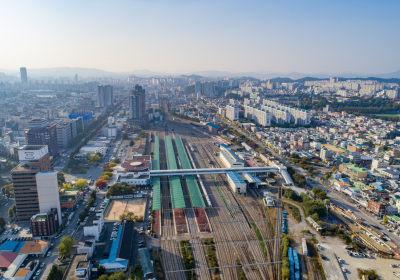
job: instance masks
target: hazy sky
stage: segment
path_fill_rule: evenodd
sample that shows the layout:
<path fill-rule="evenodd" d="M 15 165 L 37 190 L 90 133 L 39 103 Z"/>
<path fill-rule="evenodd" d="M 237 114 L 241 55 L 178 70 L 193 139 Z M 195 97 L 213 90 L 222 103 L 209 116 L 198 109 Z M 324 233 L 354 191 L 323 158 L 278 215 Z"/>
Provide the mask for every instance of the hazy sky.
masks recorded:
<path fill-rule="evenodd" d="M 400 70 L 400 1 L 371 0 L 304 0 L 248 1 L 202 0 L 198 1 L 184 0 L 155 1 L 150 0 L 108 1 L 95 0 L 43 1 L 18 1 L 0 0 L 0 69 L 17 69 L 22 66 L 29 68 L 68 67 L 80 67 L 97 68 L 110 71 L 127 71 L 141 69 L 157 71 L 182 72 L 208 70 L 216 70 L 236 72 L 264 70 L 282 72 L 294 71 L 308 73 L 355 71 L 373 73 L 386 73 Z"/>

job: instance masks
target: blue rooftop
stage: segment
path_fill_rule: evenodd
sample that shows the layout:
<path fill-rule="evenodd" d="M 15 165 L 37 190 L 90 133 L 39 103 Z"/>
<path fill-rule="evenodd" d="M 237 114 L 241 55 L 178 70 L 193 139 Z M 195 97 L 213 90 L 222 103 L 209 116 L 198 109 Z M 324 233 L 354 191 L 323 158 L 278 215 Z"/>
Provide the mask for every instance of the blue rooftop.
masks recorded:
<path fill-rule="evenodd" d="M 206 125 L 211 127 L 215 129 L 218 129 L 220 127 L 216 125 L 211 123 L 207 123 Z"/>
<path fill-rule="evenodd" d="M 240 175 L 236 172 L 230 171 L 232 172 L 227 172 L 227 174 L 235 184 L 245 184 L 244 180 L 242 179 Z"/>
<path fill-rule="evenodd" d="M 220 146 L 225 148 L 229 148 L 229 146 L 225 144 L 221 144 Z"/>
<path fill-rule="evenodd" d="M 119 243 L 121 236 L 122 229 L 122 225 L 120 225 L 119 228 L 117 238 L 113 241 L 109 257 L 108 261 L 111 262 L 116 261 L 116 259 L 118 248 Z"/>
<path fill-rule="evenodd" d="M 25 244 L 27 242 L 20 242 L 16 248 L 15 248 L 13 252 L 15 253 L 19 253 L 22 248 Z"/>
<path fill-rule="evenodd" d="M 0 247 L 0 251 L 7 251 L 12 252 L 16 249 L 20 242 L 18 241 L 7 241 Z"/>

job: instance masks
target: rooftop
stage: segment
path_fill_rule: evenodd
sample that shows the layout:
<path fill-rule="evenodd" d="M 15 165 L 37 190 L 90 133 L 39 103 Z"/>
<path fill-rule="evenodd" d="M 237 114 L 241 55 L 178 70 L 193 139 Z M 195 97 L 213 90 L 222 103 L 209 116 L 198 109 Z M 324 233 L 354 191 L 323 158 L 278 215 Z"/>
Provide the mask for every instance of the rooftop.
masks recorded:
<path fill-rule="evenodd" d="M 151 156 L 134 156 L 132 160 L 125 160 L 121 165 L 121 167 L 127 170 L 136 171 L 144 170 L 150 168 L 151 164 Z"/>
<path fill-rule="evenodd" d="M 71 261 L 69 266 L 68 266 L 67 270 L 64 275 L 63 280 L 76 280 L 81 279 L 81 277 L 77 277 L 76 274 L 76 270 L 79 269 L 85 269 L 89 266 L 90 262 L 85 260 L 87 256 L 86 252 L 81 254 L 74 254 Z"/>

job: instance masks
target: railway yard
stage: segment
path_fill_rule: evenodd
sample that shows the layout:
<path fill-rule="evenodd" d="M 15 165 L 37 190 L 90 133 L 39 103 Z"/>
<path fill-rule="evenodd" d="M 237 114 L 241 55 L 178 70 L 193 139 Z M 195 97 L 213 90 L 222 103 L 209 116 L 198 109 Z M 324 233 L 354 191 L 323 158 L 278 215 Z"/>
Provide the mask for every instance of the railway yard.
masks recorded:
<path fill-rule="evenodd" d="M 224 175 L 178 176 L 164 176 L 152 179 L 153 191 L 153 233 L 161 239 L 162 262 L 166 279 L 280 279 L 280 269 L 282 209 L 277 205 L 271 218 L 267 215 L 260 195 L 257 190 L 249 189 L 246 196 L 233 193 Z M 214 140 L 203 132 L 187 123 L 181 122 L 167 121 L 167 130 L 163 127 L 150 131 L 153 141 L 154 160 L 153 169 L 177 169 L 214 168 L 225 167 L 217 156 L 217 147 L 210 142 Z M 215 248 L 216 259 L 211 262 L 208 254 L 209 246 Z M 182 252 L 187 252 L 189 248 L 191 255 L 190 259 L 184 258 Z M 213 246 L 203 241 L 212 239 Z M 187 248 L 180 244 L 186 244 Z"/>

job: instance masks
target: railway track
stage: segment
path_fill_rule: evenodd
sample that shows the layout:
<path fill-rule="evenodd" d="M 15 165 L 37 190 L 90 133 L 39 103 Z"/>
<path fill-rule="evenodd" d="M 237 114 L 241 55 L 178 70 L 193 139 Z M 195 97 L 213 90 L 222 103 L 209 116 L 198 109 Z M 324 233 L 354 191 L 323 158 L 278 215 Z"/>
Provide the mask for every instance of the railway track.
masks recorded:
<path fill-rule="evenodd" d="M 224 269 L 223 266 L 228 266 L 232 263 L 236 263 L 236 257 L 243 266 L 242 267 L 247 279 L 269 279 L 265 263 L 265 259 L 259 243 L 254 241 L 258 241 L 254 231 L 249 224 L 243 212 L 240 207 L 230 207 L 230 205 L 239 206 L 238 202 L 234 199 L 232 194 L 226 191 L 221 186 L 221 182 L 226 185 L 226 181 L 214 175 L 211 179 L 212 185 L 205 179 L 208 190 L 212 195 L 210 196 L 213 201 L 213 205 L 227 205 L 229 202 L 228 208 L 220 208 L 218 212 L 216 209 L 206 209 L 208 215 L 211 223 L 216 222 L 213 226 L 214 230 L 214 240 L 216 244 L 217 250 L 230 264 L 224 264 L 220 255 L 219 258 L 221 263 L 223 279 L 237 279 L 237 269 Z M 247 241 L 233 247 L 233 257 L 232 252 L 226 253 L 227 246 L 218 246 L 219 241 L 225 242 L 230 240 L 233 245 L 235 241 Z M 198 140 L 193 138 L 197 136 L 190 135 L 191 143 L 195 145 L 199 151 L 207 152 L 207 148 Z M 239 220 L 241 223 L 222 224 L 221 221 L 233 220 L 231 219 Z M 202 166 L 208 167 L 208 161 L 201 157 Z M 214 157 L 214 154 L 209 154 L 209 157 Z M 214 213 L 216 211 L 219 213 Z"/>
<path fill-rule="evenodd" d="M 174 237 L 175 233 L 174 228 L 172 206 L 170 191 L 167 175 L 161 178 L 162 201 L 161 218 L 162 224 L 161 223 L 163 235 L 161 240 L 162 256 L 163 256 L 162 260 L 167 280 L 186 280 L 186 275 L 183 271 L 184 269 L 179 249 L 179 245 Z M 167 169 L 166 162 L 166 155 L 165 150 L 164 139 L 160 139 L 160 169 Z"/>

